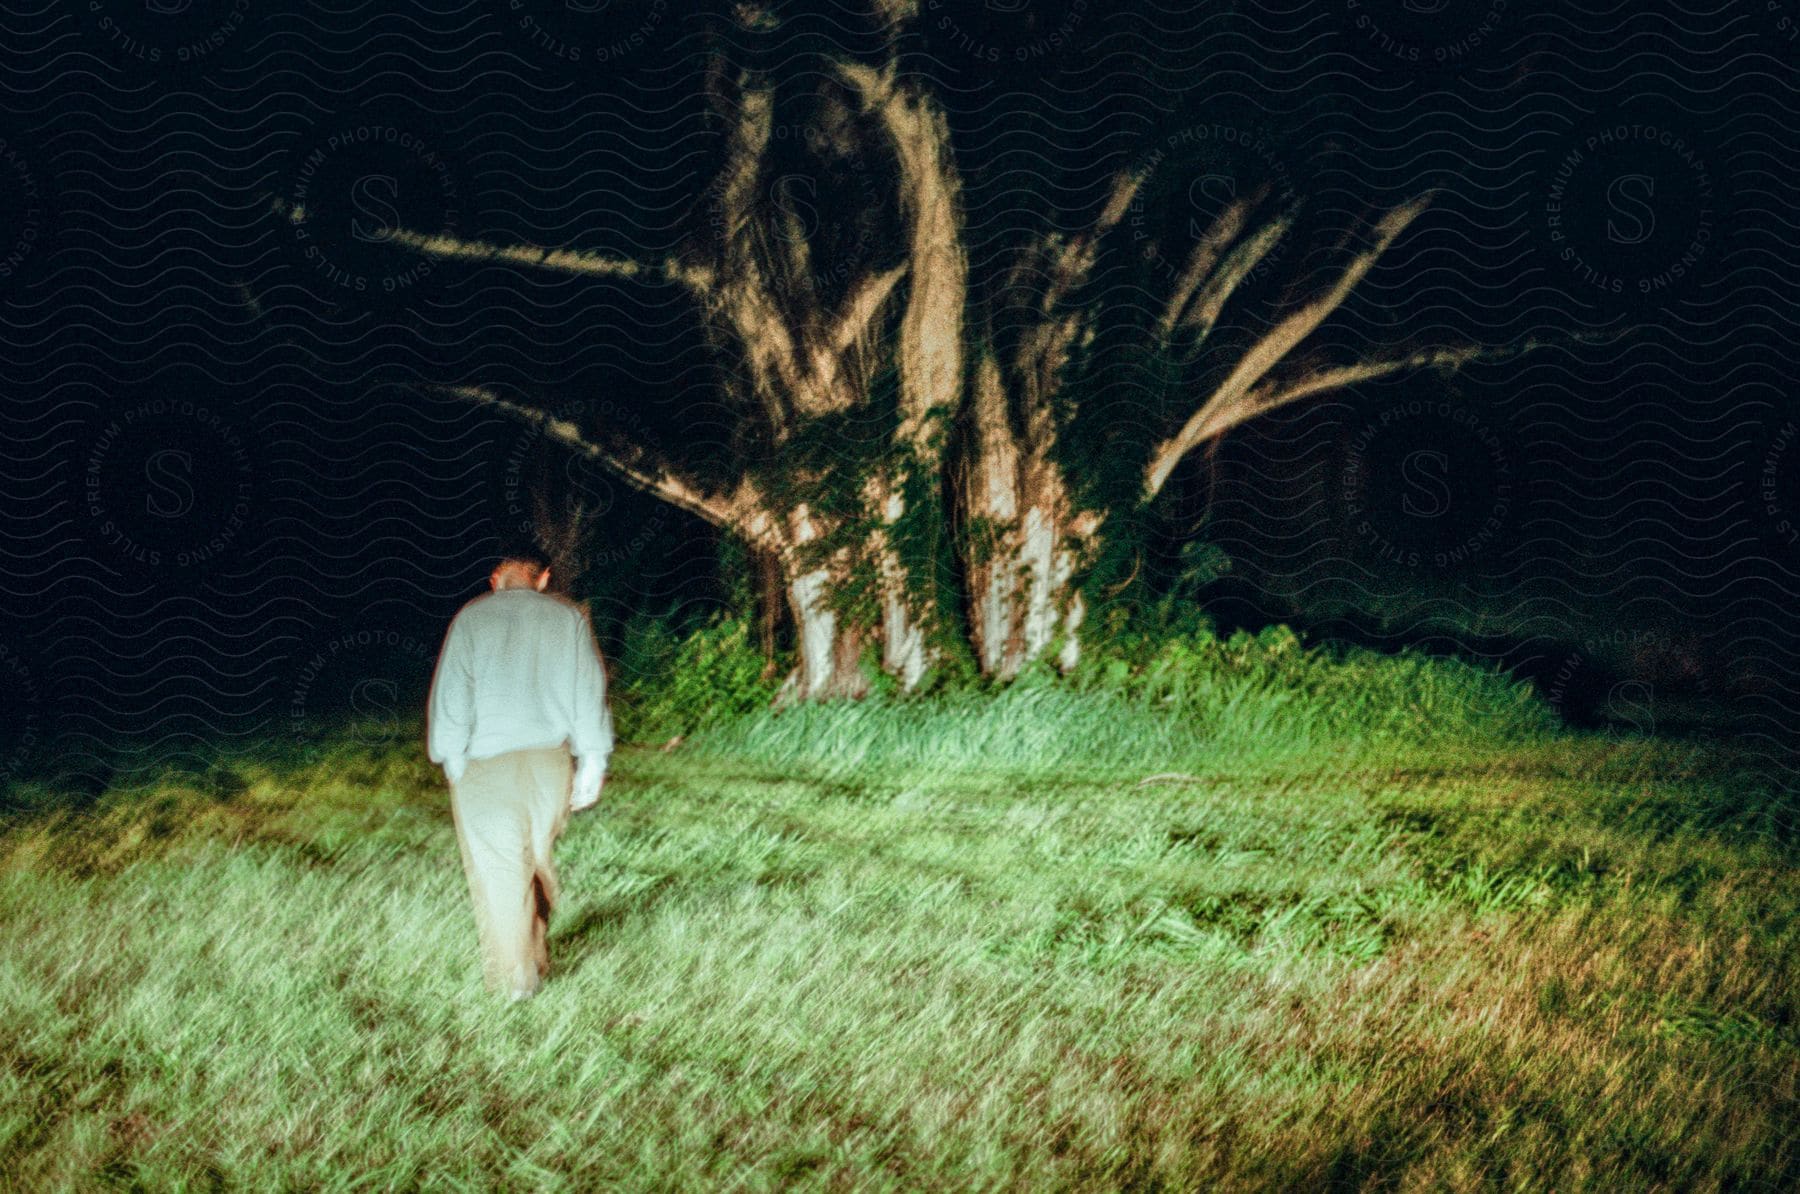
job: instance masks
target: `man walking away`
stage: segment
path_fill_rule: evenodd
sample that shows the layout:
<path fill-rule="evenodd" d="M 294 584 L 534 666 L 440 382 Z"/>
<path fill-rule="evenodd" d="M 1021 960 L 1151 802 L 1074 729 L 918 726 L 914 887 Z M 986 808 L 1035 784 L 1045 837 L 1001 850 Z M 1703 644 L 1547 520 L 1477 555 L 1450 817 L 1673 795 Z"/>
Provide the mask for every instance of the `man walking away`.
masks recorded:
<path fill-rule="evenodd" d="M 428 756 L 446 772 L 459 848 L 473 904 L 486 988 L 516 1000 L 534 995 L 550 968 L 545 934 L 560 891 L 552 850 L 570 814 L 596 803 L 614 741 L 602 664 L 588 619 L 579 607 L 546 592 L 550 563 L 536 548 L 519 548 L 504 555 L 490 576 L 491 591 L 466 603 L 450 623 L 432 681 L 428 712 Z"/>

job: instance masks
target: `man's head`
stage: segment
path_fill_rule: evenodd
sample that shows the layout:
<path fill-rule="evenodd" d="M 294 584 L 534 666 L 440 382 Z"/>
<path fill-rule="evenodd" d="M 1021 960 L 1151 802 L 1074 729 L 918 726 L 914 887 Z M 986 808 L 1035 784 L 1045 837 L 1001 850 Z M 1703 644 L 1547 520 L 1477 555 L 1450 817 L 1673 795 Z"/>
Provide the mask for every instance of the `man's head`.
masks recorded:
<path fill-rule="evenodd" d="M 546 555 L 534 546 L 520 545 L 506 549 L 490 576 L 490 584 L 493 590 L 527 588 L 542 592 L 546 589 L 550 576 L 550 564 Z"/>

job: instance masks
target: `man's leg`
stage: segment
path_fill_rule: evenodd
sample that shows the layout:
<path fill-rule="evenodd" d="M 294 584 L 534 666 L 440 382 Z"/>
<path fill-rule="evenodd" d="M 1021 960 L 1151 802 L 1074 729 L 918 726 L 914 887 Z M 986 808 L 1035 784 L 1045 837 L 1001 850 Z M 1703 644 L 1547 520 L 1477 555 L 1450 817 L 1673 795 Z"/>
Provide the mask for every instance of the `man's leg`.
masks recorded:
<path fill-rule="evenodd" d="M 532 920 L 531 929 L 531 954 L 539 979 L 547 976 L 549 969 L 547 934 L 550 917 L 560 898 L 560 882 L 554 858 L 554 845 L 567 824 L 574 768 L 573 759 L 565 747 L 520 753 L 529 756 L 527 764 L 531 772 Z"/>
<path fill-rule="evenodd" d="M 523 752 L 512 752 L 487 759 L 470 760 L 460 782 L 452 786 L 452 812 L 475 915 L 485 986 L 498 993 L 528 995 L 535 992 L 539 978 L 531 945 L 534 891 L 532 857 L 532 774 Z"/>

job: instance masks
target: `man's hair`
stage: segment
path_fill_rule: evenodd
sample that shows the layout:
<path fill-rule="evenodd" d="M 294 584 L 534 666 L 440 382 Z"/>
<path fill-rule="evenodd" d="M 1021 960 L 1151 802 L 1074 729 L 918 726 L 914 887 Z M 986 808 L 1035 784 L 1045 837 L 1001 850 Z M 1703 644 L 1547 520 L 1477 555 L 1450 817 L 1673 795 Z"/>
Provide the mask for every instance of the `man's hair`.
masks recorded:
<path fill-rule="evenodd" d="M 550 566 L 550 560 L 546 553 L 534 544 L 527 542 L 508 544 L 502 551 L 495 567 L 503 566 L 509 563 L 516 563 L 528 566 L 535 573 L 540 573 Z"/>

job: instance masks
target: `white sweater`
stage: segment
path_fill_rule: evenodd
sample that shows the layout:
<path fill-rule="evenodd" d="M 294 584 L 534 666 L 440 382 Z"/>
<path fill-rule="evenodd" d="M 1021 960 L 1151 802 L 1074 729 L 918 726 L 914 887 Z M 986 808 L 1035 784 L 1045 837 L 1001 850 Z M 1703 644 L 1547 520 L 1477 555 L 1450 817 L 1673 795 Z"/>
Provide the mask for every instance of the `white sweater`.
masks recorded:
<path fill-rule="evenodd" d="M 568 743 L 571 752 L 586 765 L 604 770 L 615 740 L 606 703 L 604 670 L 585 612 L 565 600 L 527 588 L 505 588 L 468 601 L 452 620 L 436 665 L 428 704 L 428 745 L 430 760 L 442 766 L 509 752 Z"/>

